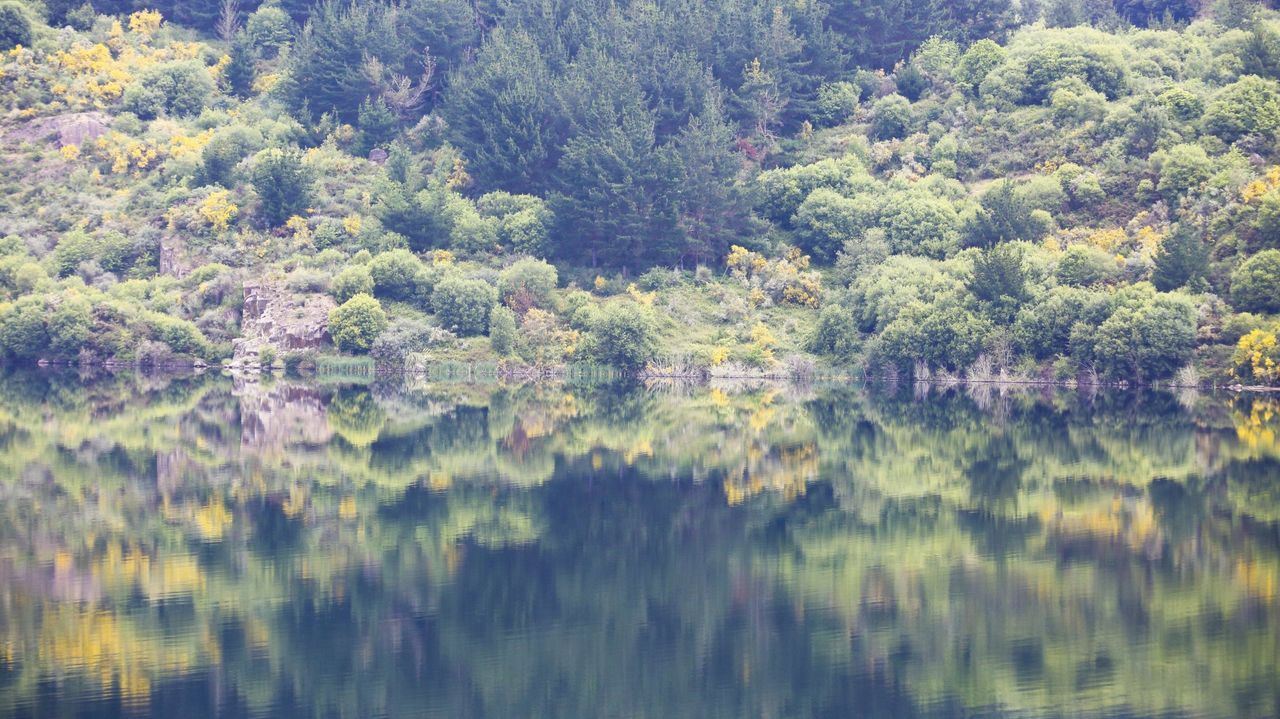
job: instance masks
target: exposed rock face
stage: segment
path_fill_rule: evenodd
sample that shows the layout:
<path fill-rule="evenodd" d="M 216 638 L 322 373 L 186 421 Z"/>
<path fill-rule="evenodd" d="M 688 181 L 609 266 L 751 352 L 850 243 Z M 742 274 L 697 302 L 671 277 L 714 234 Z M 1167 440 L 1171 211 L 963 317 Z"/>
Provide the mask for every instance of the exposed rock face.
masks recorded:
<path fill-rule="evenodd" d="M 159 273 L 181 278 L 189 274 L 196 267 L 195 262 L 191 259 L 184 243 L 180 238 L 167 235 L 161 238 L 159 253 Z"/>
<path fill-rule="evenodd" d="M 8 143 L 54 141 L 59 148 L 70 145 L 83 146 L 92 142 L 108 131 L 110 118 L 106 113 L 93 111 L 91 112 L 69 113 L 47 117 L 36 118 L 3 132 L 3 140 Z"/>
<path fill-rule="evenodd" d="M 314 293 L 293 293 L 281 285 L 269 282 L 251 281 L 243 284 L 244 298 L 241 319 L 241 338 L 234 340 L 234 364 L 257 366 L 257 358 L 264 347 L 271 347 L 278 352 L 285 352 L 320 348 L 330 340 L 327 328 L 329 312 L 337 306 L 330 296 Z"/>

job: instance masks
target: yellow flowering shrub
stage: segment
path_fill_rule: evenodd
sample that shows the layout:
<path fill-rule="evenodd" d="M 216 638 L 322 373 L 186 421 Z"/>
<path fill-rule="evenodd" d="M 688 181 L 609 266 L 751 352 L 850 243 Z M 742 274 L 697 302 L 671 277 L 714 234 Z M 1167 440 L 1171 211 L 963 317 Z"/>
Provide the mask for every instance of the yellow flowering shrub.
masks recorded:
<path fill-rule="evenodd" d="M 749 285 L 752 289 L 749 299 L 754 306 L 762 304 L 765 296 L 776 302 L 817 308 L 822 300 L 821 275 L 815 271 L 809 270 L 810 259 L 797 248 L 788 248 L 781 257 L 771 261 L 759 253 L 734 245 L 726 259 L 726 264 L 732 276 Z"/>
<path fill-rule="evenodd" d="M 1095 231 L 1086 238 L 1088 244 L 1109 253 L 1114 253 L 1121 248 L 1127 239 L 1127 236 L 1124 230 L 1119 228 L 1108 228 Z"/>
<path fill-rule="evenodd" d="M 1246 203 L 1254 202 L 1273 189 L 1280 187 L 1280 166 L 1272 166 L 1264 173 L 1263 177 L 1248 183 L 1241 191 L 1241 199 Z"/>
<path fill-rule="evenodd" d="M 638 289 L 636 283 L 630 283 L 627 288 L 627 293 L 633 300 L 642 305 L 651 307 L 656 299 L 656 292 L 644 292 Z"/>
<path fill-rule="evenodd" d="M 607 284 L 606 279 L 602 276 L 597 275 L 593 283 L 594 289 L 598 292 L 602 292 L 606 288 Z"/>
<path fill-rule="evenodd" d="M 347 233 L 352 236 L 357 236 L 361 231 L 363 223 L 360 215 L 354 213 L 345 217 L 342 221 L 342 226 Z"/>
<path fill-rule="evenodd" d="M 210 194 L 201 204 L 199 208 L 200 215 L 211 227 L 220 232 L 228 229 L 230 222 L 238 215 L 238 207 L 230 201 L 230 192 L 226 190 L 219 190 Z"/>
<path fill-rule="evenodd" d="M 1280 381 L 1280 349 L 1275 332 L 1256 329 L 1239 339 L 1232 356 L 1232 375 L 1242 380 L 1271 384 Z"/>
<path fill-rule="evenodd" d="M 454 264 L 455 260 L 455 256 L 451 251 L 444 249 L 433 249 L 430 254 L 430 259 L 433 266 L 446 266 Z"/>
<path fill-rule="evenodd" d="M 717 347 L 711 351 L 710 362 L 712 367 L 721 365 L 729 359 L 730 355 L 730 350 L 725 347 Z"/>
<path fill-rule="evenodd" d="M 163 17 L 160 12 L 152 10 L 144 10 L 133 13 L 129 19 L 129 26 L 130 32 L 136 33 L 142 35 L 149 36 L 159 29 L 163 21 Z"/>
<path fill-rule="evenodd" d="M 64 146 L 60 149 L 60 153 L 63 158 L 68 161 L 74 161 L 80 157 L 80 149 L 78 145 L 73 144 L 69 144 Z"/>
<path fill-rule="evenodd" d="M 145 139 L 135 139 L 117 131 L 113 131 L 99 137 L 95 142 L 97 151 L 110 163 L 110 171 L 114 174 L 122 174 L 132 170 L 145 170 L 156 166 L 163 158 L 164 149 L 153 140 Z"/>

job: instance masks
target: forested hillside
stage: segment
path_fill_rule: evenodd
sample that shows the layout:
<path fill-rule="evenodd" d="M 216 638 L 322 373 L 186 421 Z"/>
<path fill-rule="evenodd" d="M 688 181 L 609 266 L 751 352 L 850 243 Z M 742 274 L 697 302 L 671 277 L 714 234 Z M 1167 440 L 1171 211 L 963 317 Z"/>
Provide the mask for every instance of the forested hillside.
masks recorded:
<path fill-rule="evenodd" d="M 0 347 L 9 362 L 315 364 L 373 361 L 386 369 L 460 363 L 540 370 L 585 362 L 650 372 L 810 373 L 814 366 L 905 373 L 1100 381 L 1280 383 L 1280 83 L 1280 13 L 1242 0 L 1022 0 L 654 0 L 647 2 L 467 0 L 242 1 L 0 0 Z"/>

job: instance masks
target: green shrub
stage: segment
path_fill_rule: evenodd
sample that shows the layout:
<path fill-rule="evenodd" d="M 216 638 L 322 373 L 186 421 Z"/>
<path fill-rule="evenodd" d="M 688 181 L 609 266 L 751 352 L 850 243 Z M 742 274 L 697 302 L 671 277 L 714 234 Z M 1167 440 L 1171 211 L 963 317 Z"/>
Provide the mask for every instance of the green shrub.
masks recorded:
<path fill-rule="evenodd" d="M 33 26 L 31 20 L 24 8 L 17 2 L 6 2 L 0 5 L 0 51 L 7 51 L 17 46 L 30 47 L 34 39 Z"/>
<path fill-rule="evenodd" d="M 388 321 L 379 301 L 367 294 L 360 293 L 355 295 L 341 305 L 330 312 L 328 320 L 328 330 L 335 345 L 342 351 L 361 352 L 368 351 L 379 334 L 386 329 Z"/>
<path fill-rule="evenodd" d="M 842 82 L 823 83 L 818 92 L 817 106 L 814 112 L 814 119 L 819 126 L 827 127 L 840 124 L 848 120 L 857 108 L 861 94 L 860 88 L 852 83 Z"/>
<path fill-rule="evenodd" d="M 252 182 L 261 202 L 260 214 L 269 227 L 280 227 L 291 217 L 304 215 L 312 197 L 312 175 L 302 163 L 301 154 L 296 150 L 271 148 L 261 152 L 256 156 L 252 176 Z"/>
<path fill-rule="evenodd" d="M 597 362 L 625 371 L 639 371 L 656 355 L 658 344 L 655 323 L 648 310 L 638 304 L 627 302 L 610 302 L 601 308 L 593 319 L 588 353 Z"/>
<path fill-rule="evenodd" d="M 878 99 L 873 105 L 871 112 L 871 134 L 878 139 L 892 139 L 904 137 L 908 133 L 911 123 L 911 114 L 910 103 L 903 95 L 893 94 Z"/>
<path fill-rule="evenodd" d="M 552 305 L 552 294 L 557 286 L 558 276 L 556 268 L 542 260 L 524 257 L 500 272 L 497 285 L 500 301 L 513 306 L 536 306 L 546 308 Z"/>
<path fill-rule="evenodd" d="M 147 324 L 153 338 L 165 344 L 175 353 L 195 355 L 203 355 L 207 344 L 205 338 L 198 328 L 190 321 L 157 312 L 149 312 L 145 314 Z"/>
<path fill-rule="evenodd" d="M 411 299 L 415 295 L 417 274 L 425 267 L 420 259 L 409 250 L 397 249 L 376 255 L 368 264 L 368 272 L 372 280 L 375 296 L 382 298 L 406 300 Z"/>
<path fill-rule="evenodd" d="M 463 336 L 484 334 L 487 330 L 489 316 L 492 308 L 497 302 L 497 291 L 489 284 L 481 280 L 464 279 L 451 275 L 437 283 L 431 297 L 431 306 L 444 326 Z"/>
<path fill-rule="evenodd" d="M 124 109 L 145 120 L 153 119 L 162 114 L 181 116 L 192 116 L 200 113 L 215 90 L 214 82 L 206 68 L 198 60 L 184 60 L 157 65 L 143 69 L 134 82 L 125 89 L 122 99 Z"/>
<path fill-rule="evenodd" d="M 256 49 L 266 58 L 274 57 L 280 49 L 287 45 L 292 39 L 292 20 L 286 12 L 277 6 L 271 5 L 264 5 L 251 14 L 245 23 L 244 32 L 252 45 Z"/>
<path fill-rule="evenodd" d="M 956 79 L 961 86 L 970 92 L 974 92 L 991 71 L 998 67 L 1004 62 L 1006 51 L 992 40 L 984 38 L 970 46 L 961 56 L 956 69 Z"/>
<path fill-rule="evenodd" d="M 74 358 L 86 344 L 93 340 L 93 325 L 92 308 L 89 301 L 77 295 L 62 298 L 48 315 L 47 326 L 50 348 L 56 355 L 66 358 Z"/>
<path fill-rule="evenodd" d="M 25 296 L 10 304 L 0 306 L 0 349 L 10 356 L 21 359 L 36 359 L 49 350 L 49 340 L 46 325 L 46 305 L 43 297 Z"/>
<path fill-rule="evenodd" d="M 1254 76 L 1246 76 L 1220 90 L 1206 110 L 1202 119 L 1205 130 L 1227 142 L 1233 142 L 1248 134 L 1268 135 L 1280 130 L 1280 99 L 1275 82 Z"/>
<path fill-rule="evenodd" d="M 504 356 L 509 355 L 514 351 L 517 334 L 515 313 L 510 309 L 500 305 L 495 305 L 490 314 L 488 331 L 492 350 L 496 353 Z"/>
<path fill-rule="evenodd" d="M 828 188 L 819 188 L 812 191 L 796 211 L 792 221 L 795 231 L 796 245 L 819 262 L 831 262 L 844 245 L 859 238 L 875 222 L 878 208 L 872 198 L 864 196 L 849 199 Z"/>
<path fill-rule="evenodd" d="M 347 266 L 334 277 L 330 285 L 330 293 L 338 303 L 344 303 L 358 294 L 373 294 L 375 290 L 375 284 L 368 266 L 362 265 Z"/>
<path fill-rule="evenodd" d="M 1103 250 L 1092 246 L 1077 244 L 1067 248 L 1058 263 L 1055 274 L 1061 284 L 1078 287 L 1086 287 L 1115 280 L 1120 272 L 1114 258 Z"/>
<path fill-rule="evenodd" d="M 838 304 L 828 304 L 820 311 L 817 323 L 806 343 L 806 349 L 811 352 L 841 358 L 850 358 L 858 347 L 859 337 L 856 322 L 848 309 Z"/>
<path fill-rule="evenodd" d="M 1111 377 L 1142 380 L 1160 379 L 1171 375 L 1189 362 L 1196 340 L 1196 318 L 1195 307 L 1188 297 L 1175 294 L 1154 294 L 1140 303 L 1120 307 L 1100 325 L 1094 335 L 1092 353 L 1100 369 Z"/>
<path fill-rule="evenodd" d="M 1157 188 L 1169 203 L 1174 204 L 1183 196 L 1202 185 L 1212 174 L 1212 162 L 1203 148 L 1193 144 L 1179 144 L 1158 155 L 1161 165 L 1159 182 Z"/>
<path fill-rule="evenodd" d="M 1231 276 L 1231 295 L 1236 309 L 1248 312 L 1272 313 L 1280 311 L 1280 250 L 1270 249 L 1258 253 L 1244 262 Z"/>

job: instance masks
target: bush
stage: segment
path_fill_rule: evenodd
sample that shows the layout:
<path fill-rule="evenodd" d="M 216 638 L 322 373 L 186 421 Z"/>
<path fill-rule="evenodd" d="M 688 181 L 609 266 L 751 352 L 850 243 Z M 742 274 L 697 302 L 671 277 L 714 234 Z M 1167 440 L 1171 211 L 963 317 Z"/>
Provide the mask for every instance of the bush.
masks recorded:
<path fill-rule="evenodd" d="M 396 318 L 389 323 L 386 329 L 379 333 L 372 343 L 368 354 L 381 366 L 391 368 L 402 368 L 410 354 L 424 350 L 433 343 L 452 337 L 451 333 L 432 326 L 422 320 L 407 318 Z"/>
<path fill-rule="evenodd" d="M 334 277 L 330 285 L 330 293 L 338 303 L 344 303 L 358 294 L 374 294 L 375 284 L 368 266 L 360 265 L 346 267 Z"/>
<path fill-rule="evenodd" d="M 64 297 L 48 315 L 47 328 L 50 349 L 58 356 L 69 359 L 77 356 L 80 350 L 93 339 L 93 325 L 92 308 L 89 301 L 77 295 Z"/>
<path fill-rule="evenodd" d="M 857 350 L 859 335 L 856 324 L 851 312 L 840 304 L 829 304 L 820 311 L 818 321 L 806 343 L 806 349 L 813 353 L 841 358 L 849 358 Z"/>
<path fill-rule="evenodd" d="M 285 11 L 274 5 L 265 5 L 251 14 L 245 23 L 244 32 L 252 45 L 256 49 L 266 58 L 274 57 L 279 51 L 292 40 L 292 20 Z"/>
<path fill-rule="evenodd" d="M 503 270 L 499 275 L 497 287 L 501 302 L 518 309 L 526 309 L 530 306 L 549 307 L 552 302 L 552 294 L 558 282 L 558 276 L 555 267 L 539 259 L 526 258 L 517 261 Z"/>
<path fill-rule="evenodd" d="M 489 284 L 481 280 L 463 279 L 452 275 L 436 283 L 431 299 L 431 306 L 445 327 L 449 327 L 462 336 L 483 334 L 487 331 L 490 312 L 497 301 L 497 291 Z"/>
<path fill-rule="evenodd" d="M 788 223 L 803 201 L 817 188 L 827 188 L 847 197 L 874 188 L 875 183 L 860 160 L 856 156 L 848 155 L 837 159 L 828 158 L 808 165 L 770 170 L 760 173 L 756 179 L 760 197 L 758 207 L 767 218 L 780 223 Z"/>
<path fill-rule="evenodd" d="M 10 356 L 21 359 L 36 359 L 50 348 L 45 320 L 46 308 L 43 297 L 25 296 L 10 304 L 0 306 L 0 349 Z"/>
<path fill-rule="evenodd" d="M 814 119 L 819 126 L 826 127 L 837 125 L 842 123 L 849 119 L 856 109 L 860 100 L 861 91 L 859 87 L 849 82 L 824 83 L 818 90 L 817 106 L 814 112 Z"/>
<path fill-rule="evenodd" d="M 368 351 L 379 334 L 387 328 L 388 321 L 380 303 L 370 295 L 361 293 L 354 296 L 330 312 L 328 320 L 328 329 L 333 342 L 340 350 L 356 352 Z"/>
<path fill-rule="evenodd" d="M 951 202 L 924 192 L 906 192 L 889 199 L 880 225 L 885 229 L 885 237 L 894 253 L 921 255 L 941 259 L 958 249 L 960 235 L 959 218 Z"/>
<path fill-rule="evenodd" d="M 145 317 L 150 328 L 152 337 L 168 346 L 174 353 L 196 355 L 202 355 L 206 349 L 206 340 L 198 328 L 190 321 L 157 312 L 149 312 Z"/>
<path fill-rule="evenodd" d="M 1231 276 L 1231 293 L 1236 309 L 1243 311 L 1269 313 L 1280 312 L 1280 250 L 1271 249 L 1260 252 L 1244 262 Z"/>
<path fill-rule="evenodd" d="M 1280 101 L 1275 82 L 1254 76 L 1246 76 L 1222 89 L 1208 106 L 1203 117 L 1204 130 L 1228 142 L 1234 142 L 1247 134 L 1269 135 L 1280 129 Z"/>
<path fill-rule="evenodd" d="M 253 184 L 261 202 L 260 212 L 267 225 L 271 227 L 281 226 L 292 216 L 304 214 L 312 198 L 312 175 L 303 164 L 300 153 L 293 149 L 286 150 L 271 148 L 261 152 L 256 156 L 252 177 Z"/>
<path fill-rule="evenodd" d="M 879 99 L 872 105 L 871 134 L 878 139 L 892 139 L 904 137 L 908 132 L 911 122 L 910 102 L 903 95 L 893 94 Z"/>
<path fill-rule="evenodd" d="M 990 322 L 953 301 L 940 301 L 929 304 L 916 301 L 907 305 L 893 321 L 888 324 L 878 339 L 875 355 L 901 368 L 910 366 L 918 359 L 932 367 L 963 368 L 972 363 L 981 351 L 991 327 Z"/>
<path fill-rule="evenodd" d="M 1176 205 L 1179 199 L 1208 180 L 1212 172 L 1212 163 L 1204 149 L 1198 145 L 1188 144 L 1179 144 L 1158 155 L 1161 165 L 1159 182 L 1157 188 L 1169 203 Z"/>
<path fill-rule="evenodd" d="M 409 250 L 397 249 L 376 255 L 368 264 L 368 272 L 373 284 L 373 295 L 382 298 L 405 300 L 413 298 L 415 294 L 417 275 L 425 267 L 420 259 Z"/>
<path fill-rule="evenodd" d="M 1154 294 L 1136 305 L 1121 306 L 1098 327 L 1091 350 L 1098 365 L 1108 376 L 1141 380 L 1157 379 L 1169 376 L 1189 362 L 1195 345 L 1196 317 L 1194 304 L 1185 295 Z"/>
<path fill-rule="evenodd" d="M 143 69 L 133 84 L 126 88 L 122 98 L 123 108 L 144 120 L 153 119 L 162 114 L 181 116 L 191 116 L 199 114 L 215 90 L 214 82 L 206 68 L 198 60 L 187 60 L 161 64 Z"/>
<path fill-rule="evenodd" d="M 1006 51 L 992 40 L 984 38 L 970 46 L 961 56 L 956 69 L 956 78 L 960 86 L 973 93 L 990 72 L 1004 62 Z"/>
<path fill-rule="evenodd" d="M 657 354 L 657 335 L 654 321 L 647 309 L 635 303 L 623 302 L 611 302 L 600 309 L 592 324 L 590 342 L 590 354 L 596 361 L 623 371 L 639 371 Z"/>
<path fill-rule="evenodd" d="M 15 2 L 6 2 L 0 5 L 0 51 L 7 51 L 17 46 L 30 47 L 33 41 L 33 28 L 31 20 L 22 6 Z"/>
<path fill-rule="evenodd" d="M 510 354 L 514 351 L 516 338 L 516 320 L 514 312 L 510 309 L 496 304 L 491 311 L 489 321 L 489 335 L 491 347 L 495 353 L 505 356 Z"/>
<path fill-rule="evenodd" d="M 1086 287 L 1112 281 L 1118 277 L 1120 271 L 1114 258 L 1103 250 L 1089 245 L 1077 245 L 1069 246 L 1059 261 L 1054 275 L 1061 284 L 1078 287 Z"/>
<path fill-rule="evenodd" d="M 792 221 L 796 234 L 797 245 L 820 262 L 831 262 L 843 246 L 861 236 L 876 220 L 876 208 L 870 197 L 847 198 L 828 188 L 818 188 L 813 191 L 797 209 Z"/>

